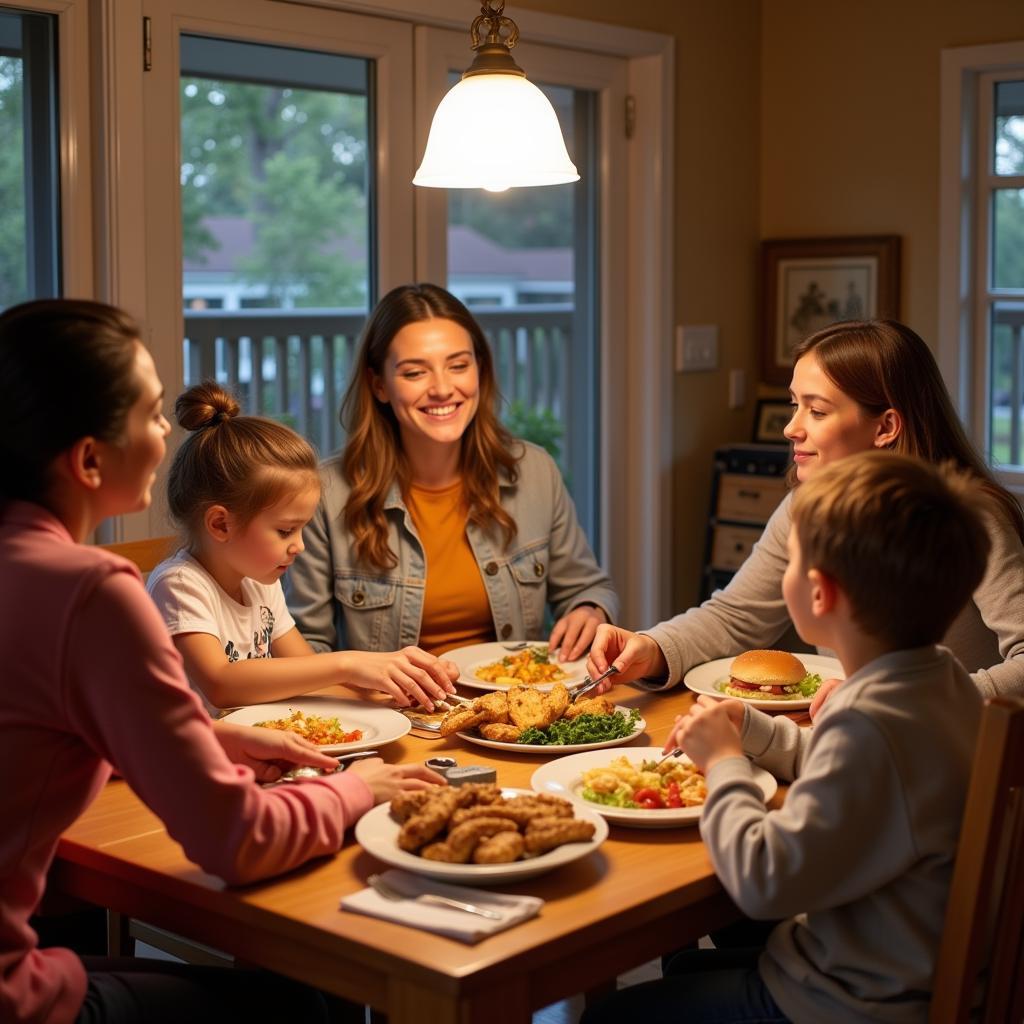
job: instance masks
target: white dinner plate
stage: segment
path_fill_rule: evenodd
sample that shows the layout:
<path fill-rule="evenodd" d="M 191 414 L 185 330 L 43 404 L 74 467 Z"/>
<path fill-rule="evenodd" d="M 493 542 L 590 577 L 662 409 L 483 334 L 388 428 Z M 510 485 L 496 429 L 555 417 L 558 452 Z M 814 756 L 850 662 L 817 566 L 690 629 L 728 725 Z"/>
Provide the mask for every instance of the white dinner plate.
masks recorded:
<path fill-rule="evenodd" d="M 470 743 L 494 749 L 527 754 L 566 754 L 618 746 L 628 744 L 644 731 L 646 723 L 642 716 L 635 724 L 633 732 L 624 737 L 587 743 L 550 745 L 528 744 L 490 740 L 470 731 L 456 733 L 459 737 Z M 628 715 L 630 708 L 617 706 L 616 710 Z"/>
<path fill-rule="evenodd" d="M 446 652 L 441 657 L 455 662 L 460 669 L 459 683 L 474 689 L 492 691 L 509 689 L 506 685 L 477 678 L 475 674 L 476 670 L 519 652 L 506 649 L 515 642 L 511 641 L 506 643 L 498 642 L 471 645 Z M 586 675 L 586 658 L 559 664 L 567 676 L 559 681 L 570 687 L 582 681 Z M 553 682 L 534 685 L 538 691 L 545 692 L 551 689 Z M 546 640 L 530 640 L 528 646 L 547 646 Z"/>
<path fill-rule="evenodd" d="M 723 699 L 740 699 L 754 707 L 765 710 L 784 711 L 807 709 L 811 703 L 811 698 L 802 697 L 791 700 L 765 700 L 754 698 L 739 698 L 723 692 L 723 686 L 727 684 L 730 677 L 730 669 L 734 658 L 721 658 L 696 666 L 684 675 L 683 682 L 691 691 Z M 814 654 L 794 654 L 804 665 L 809 673 L 818 673 L 823 680 L 830 678 L 845 679 L 845 674 L 839 661 L 835 658 Z"/>
<path fill-rule="evenodd" d="M 242 725 L 252 725 L 257 722 L 285 718 L 298 709 L 305 714 L 338 719 L 346 733 L 357 729 L 362 731 L 362 738 L 348 743 L 322 745 L 320 749 L 325 753 L 331 754 L 372 749 L 399 739 L 410 731 L 411 723 L 405 716 L 393 710 L 358 701 L 312 696 L 304 696 L 285 701 L 247 706 L 224 716 L 223 720 Z"/>
<path fill-rule="evenodd" d="M 397 840 L 401 825 L 391 816 L 389 804 L 379 804 L 357 821 L 355 828 L 355 838 L 366 851 L 384 863 L 418 874 L 451 882 L 485 885 L 521 880 L 541 874 L 589 855 L 608 837 L 608 826 L 602 817 L 591 810 L 589 806 L 576 808 L 576 818 L 592 822 L 596 832 L 591 840 L 566 844 L 540 855 L 505 864 L 454 864 L 428 860 L 399 848 Z M 502 788 L 503 796 L 533 795 L 531 790 Z"/>
<path fill-rule="evenodd" d="M 576 805 L 578 816 L 582 808 L 592 810 L 617 825 L 640 828 L 665 828 L 692 825 L 699 821 L 704 806 L 656 809 L 614 807 L 588 801 L 582 796 L 584 771 L 607 766 L 618 756 L 626 756 L 630 763 L 636 765 L 645 760 L 660 760 L 664 755 L 662 747 L 634 747 L 614 755 L 601 751 L 593 751 L 566 756 L 541 766 L 532 774 L 531 783 L 533 790 L 569 799 Z M 754 780 L 761 789 L 766 803 L 777 791 L 777 782 L 767 771 L 754 767 Z M 689 761 L 684 755 L 679 760 Z"/>

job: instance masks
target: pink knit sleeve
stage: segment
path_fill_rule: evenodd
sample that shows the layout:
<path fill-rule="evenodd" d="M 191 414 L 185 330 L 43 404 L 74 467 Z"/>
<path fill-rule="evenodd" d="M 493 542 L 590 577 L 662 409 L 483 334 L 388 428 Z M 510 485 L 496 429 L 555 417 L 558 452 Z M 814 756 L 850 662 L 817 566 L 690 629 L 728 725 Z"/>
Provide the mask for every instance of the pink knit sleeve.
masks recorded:
<path fill-rule="evenodd" d="M 230 763 L 197 696 L 188 687 L 180 659 L 157 612 L 139 582 L 127 571 L 102 575 L 82 599 L 72 619 L 63 654 L 64 700 L 68 715 L 84 739 L 117 768 L 139 796 L 160 818 L 191 860 L 230 883 L 244 883 L 285 871 L 311 858 L 339 850 L 345 829 L 373 805 L 370 790 L 359 777 L 348 773 L 264 791 L 253 780 L 251 769 Z"/>

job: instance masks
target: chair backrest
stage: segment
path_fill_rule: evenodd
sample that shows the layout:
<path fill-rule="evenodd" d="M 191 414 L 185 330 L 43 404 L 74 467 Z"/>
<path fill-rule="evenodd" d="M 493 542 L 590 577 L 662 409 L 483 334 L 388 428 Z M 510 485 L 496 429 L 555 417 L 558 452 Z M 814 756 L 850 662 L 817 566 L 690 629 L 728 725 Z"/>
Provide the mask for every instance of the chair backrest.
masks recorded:
<path fill-rule="evenodd" d="M 154 569 L 157 565 L 172 553 L 178 541 L 177 537 L 172 535 L 139 540 L 101 545 L 106 549 L 122 556 L 134 562 L 144 576 Z"/>
<path fill-rule="evenodd" d="M 987 1024 L 1019 1022 L 1024 1018 L 1024 699 L 995 698 L 985 702 L 938 958 L 929 1020 L 931 1024 L 968 1021 L 979 984 L 985 984 L 982 1019 Z"/>

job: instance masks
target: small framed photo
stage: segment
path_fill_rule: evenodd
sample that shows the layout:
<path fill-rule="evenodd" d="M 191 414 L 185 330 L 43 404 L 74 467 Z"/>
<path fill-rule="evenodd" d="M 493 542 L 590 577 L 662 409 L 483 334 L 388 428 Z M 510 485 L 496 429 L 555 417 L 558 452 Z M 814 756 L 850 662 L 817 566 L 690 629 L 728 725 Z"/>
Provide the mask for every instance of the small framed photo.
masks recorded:
<path fill-rule="evenodd" d="M 899 317 L 900 237 L 894 235 L 791 239 L 774 239 L 762 241 L 762 339 L 761 358 L 762 380 L 785 386 L 790 383 L 793 348 L 808 336 L 836 321 Z"/>
<path fill-rule="evenodd" d="M 788 443 L 782 432 L 792 416 L 793 410 L 789 402 L 781 399 L 762 399 L 757 402 L 755 417 L 753 436 L 752 440 L 757 443 L 772 443 L 783 444 Z"/>

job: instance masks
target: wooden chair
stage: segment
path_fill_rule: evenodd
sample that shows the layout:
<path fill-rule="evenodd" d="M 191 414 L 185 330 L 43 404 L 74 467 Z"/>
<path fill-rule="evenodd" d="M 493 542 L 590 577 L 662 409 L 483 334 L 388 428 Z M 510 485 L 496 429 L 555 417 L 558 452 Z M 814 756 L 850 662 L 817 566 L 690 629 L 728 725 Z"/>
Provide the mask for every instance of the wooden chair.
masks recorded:
<path fill-rule="evenodd" d="M 980 987 L 984 985 L 983 1024 L 1019 1024 L 1024 1018 L 1024 699 L 996 698 L 985 702 L 938 959 L 929 1019 L 930 1024 L 950 1024 L 971 1019 L 971 1008 Z"/>
<path fill-rule="evenodd" d="M 124 557 L 135 563 L 144 577 L 172 552 L 179 539 L 174 534 L 135 541 L 131 541 L 101 545 L 106 549 Z"/>

